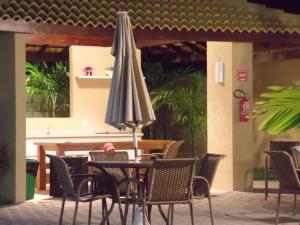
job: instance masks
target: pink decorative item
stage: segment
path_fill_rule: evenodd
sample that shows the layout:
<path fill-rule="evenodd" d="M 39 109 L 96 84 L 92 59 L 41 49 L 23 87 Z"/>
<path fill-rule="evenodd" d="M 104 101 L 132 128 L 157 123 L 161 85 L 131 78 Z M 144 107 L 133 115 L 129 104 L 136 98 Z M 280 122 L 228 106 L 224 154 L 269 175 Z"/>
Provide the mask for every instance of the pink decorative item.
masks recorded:
<path fill-rule="evenodd" d="M 115 150 L 115 148 L 113 144 L 111 143 L 107 143 L 103 145 L 103 149 L 105 153 L 113 153 Z"/>
<path fill-rule="evenodd" d="M 84 76 L 93 76 L 93 68 L 89 66 L 88 66 L 84 68 Z"/>

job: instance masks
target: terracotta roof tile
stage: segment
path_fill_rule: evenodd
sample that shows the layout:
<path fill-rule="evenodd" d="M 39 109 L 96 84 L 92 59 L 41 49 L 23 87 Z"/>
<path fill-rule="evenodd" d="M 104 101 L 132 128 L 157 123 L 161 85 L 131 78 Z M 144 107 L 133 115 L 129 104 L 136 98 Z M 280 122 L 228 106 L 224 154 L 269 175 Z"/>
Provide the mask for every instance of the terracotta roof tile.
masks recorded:
<path fill-rule="evenodd" d="M 113 27 L 115 23 L 116 12 L 121 9 L 129 11 L 131 17 L 132 23 L 135 28 L 142 28 L 176 30 L 203 30 L 241 32 L 277 32 L 300 33 L 300 16 L 288 14 L 280 10 L 270 9 L 260 5 L 248 3 L 244 0 L 143 0 L 120 0 L 116 1 L 108 0 L 10 0 L 5 4 L 0 6 L 0 17 L 3 20 L 24 20 L 28 22 L 94 27 Z"/>

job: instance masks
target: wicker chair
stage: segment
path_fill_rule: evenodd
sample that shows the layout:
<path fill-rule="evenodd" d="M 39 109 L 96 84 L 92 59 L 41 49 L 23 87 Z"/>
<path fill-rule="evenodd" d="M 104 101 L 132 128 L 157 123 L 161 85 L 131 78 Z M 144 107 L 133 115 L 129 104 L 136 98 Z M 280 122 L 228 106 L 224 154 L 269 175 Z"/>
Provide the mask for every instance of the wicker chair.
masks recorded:
<path fill-rule="evenodd" d="M 292 146 L 294 147 L 290 147 L 290 148 L 292 155 L 293 160 L 295 164 L 295 166 L 297 169 L 300 168 L 300 146 Z"/>
<path fill-rule="evenodd" d="M 91 158 L 92 161 L 122 161 L 129 160 L 129 157 L 127 152 L 125 151 L 118 151 L 111 153 L 106 153 L 103 151 L 90 151 L 89 154 Z M 120 169 L 116 168 L 107 168 L 106 171 L 107 172 L 112 175 L 115 176 L 120 182 L 123 178 L 124 180 L 124 174 Z M 93 168 L 93 171 L 98 173 L 100 172 L 99 169 L 95 168 Z"/>
<path fill-rule="evenodd" d="M 212 211 L 210 189 L 212 185 L 216 172 L 219 163 L 224 157 L 225 159 L 225 155 L 217 154 L 205 154 L 204 156 L 199 159 L 199 164 L 197 172 L 195 178 L 194 176 L 193 190 L 193 194 L 195 198 L 201 198 L 206 197 L 208 198 L 211 221 L 212 225 L 214 224 Z"/>
<path fill-rule="evenodd" d="M 135 213 L 134 212 L 136 201 L 135 202 L 136 197 L 134 194 L 134 186 L 136 182 L 136 180 L 130 170 L 125 170 L 124 173 L 121 169 L 117 168 L 106 168 L 105 171 L 109 174 L 113 175 L 117 180 L 120 194 L 120 200 L 122 204 L 125 204 L 124 221 L 126 225 L 126 222 L 130 203 L 131 204 L 133 205 L 133 214 Z M 124 151 L 118 151 L 111 153 L 106 153 L 103 151 L 93 151 L 89 152 L 92 161 L 123 161 L 129 160 L 128 152 Z M 97 173 L 102 172 L 97 169 L 98 168 L 93 168 L 94 172 Z M 102 206 L 105 208 L 108 206 L 104 205 Z M 106 204 L 105 200 L 102 204 Z"/>
<path fill-rule="evenodd" d="M 161 214 L 166 223 L 173 225 L 174 204 L 187 204 L 190 206 L 190 210 L 192 225 L 194 224 L 193 209 L 192 183 L 193 179 L 194 169 L 197 159 L 191 158 L 193 159 L 155 159 L 154 162 L 153 167 L 149 170 L 147 178 L 145 187 L 146 187 L 145 195 L 142 202 L 144 217 L 144 223 L 145 225 L 146 215 L 145 208 L 148 207 L 148 219 L 151 223 L 151 209 L 153 205 L 158 205 Z M 168 205 L 169 207 L 168 215 L 166 215 L 160 205 Z"/>
<path fill-rule="evenodd" d="M 297 157 L 293 152 L 291 149 L 291 147 L 298 146 L 300 142 L 296 141 L 270 141 L 270 151 L 285 151 L 292 156 L 294 160 L 297 160 L 293 157 Z M 274 168 L 272 160 L 268 160 L 270 159 L 267 157 L 265 159 L 265 200 L 267 200 L 269 191 L 268 185 L 269 177 L 270 172 L 274 172 Z"/>
<path fill-rule="evenodd" d="M 59 222 L 60 225 L 62 224 L 64 210 L 65 200 L 68 199 L 75 202 L 75 208 L 73 220 L 73 225 L 76 225 L 76 220 L 78 209 L 79 202 L 89 202 L 89 207 L 88 224 L 92 223 L 91 222 L 92 204 L 93 201 L 98 200 L 106 201 L 106 198 L 110 198 L 114 200 L 109 210 L 102 209 L 102 211 L 105 210 L 105 214 L 100 224 L 104 225 L 112 211 L 116 202 L 118 202 L 122 225 L 123 223 L 123 218 L 122 211 L 119 198 L 119 192 L 117 186 L 117 182 L 114 177 L 106 174 L 99 175 L 91 174 L 81 174 L 70 176 L 69 169 L 63 159 L 57 156 L 51 155 L 46 156 L 50 158 L 54 165 L 57 175 L 59 181 L 63 192 L 62 205 Z M 108 190 L 108 194 L 102 193 L 97 193 L 95 190 L 94 192 L 92 182 L 96 181 L 102 184 L 102 190 Z M 77 190 L 75 190 L 73 182 L 74 179 L 79 179 L 81 181 L 78 186 Z M 89 190 L 82 192 L 84 186 L 88 185 Z M 87 184 L 91 182 L 91 184 L 87 185 Z"/>
<path fill-rule="evenodd" d="M 175 141 L 173 142 L 172 142 L 168 145 L 165 153 L 154 153 L 151 155 L 158 157 L 162 157 L 164 159 L 173 159 L 177 158 L 177 156 L 181 146 L 184 142 L 185 141 Z"/>
<path fill-rule="evenodd" d="M 271 160 L 272 160 L 274 168 L 277 173 L 279 177 L 279 182 L 278 199 L 276 211 L 276 217 L 275 224 L 277 225 L 279 222 L 279 212 L 281 196 L 282 193 L 293 194 L 296 196 L 296 194 L 300 194 L 300 183 L 298 175 L 292 158 L 287 152 L 283 151 L 266 151 L 265 153 L 269 155 Z M 294 210 L 295 212 L 295 207 L 296 205 L 294 203 Z"/>
<path fill-rule="evenodd" d="M 164 153 L 160 153 L 144 154 L 140 154 L 140 157 L 145 160 L 146 159 L 162 158 L 165 159 L 173 159 L 177 158 L 177 156 L 181 146 L 184 142 L 185 141 L 172 141 L 167 147 L 165 152 Z"/>

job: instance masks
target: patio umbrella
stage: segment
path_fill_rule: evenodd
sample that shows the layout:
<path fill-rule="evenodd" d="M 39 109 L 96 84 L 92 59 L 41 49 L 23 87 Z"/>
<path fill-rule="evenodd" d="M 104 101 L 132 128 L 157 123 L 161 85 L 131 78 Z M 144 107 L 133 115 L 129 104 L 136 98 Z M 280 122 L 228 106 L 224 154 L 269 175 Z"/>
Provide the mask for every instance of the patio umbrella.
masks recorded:
<path fill-rule="evenodd" d="M 140 128 L 149 124 L 155 121 L 155 115 L 151 103 L 147 89 L 142 71 L 137 59 L 136 50 L 131 24 L 127 12 L 117 12 L 117 21 L 112 50 L 112 54 L 115 58 L 112 80 L 106 114 L 105 122 L 119 129 L 124 129 L 127 127 L 131 128 L 133 132 L 133 141 L 135 153 L 135 157 L 137 158 L 137 145 L 136 128 Z"/>

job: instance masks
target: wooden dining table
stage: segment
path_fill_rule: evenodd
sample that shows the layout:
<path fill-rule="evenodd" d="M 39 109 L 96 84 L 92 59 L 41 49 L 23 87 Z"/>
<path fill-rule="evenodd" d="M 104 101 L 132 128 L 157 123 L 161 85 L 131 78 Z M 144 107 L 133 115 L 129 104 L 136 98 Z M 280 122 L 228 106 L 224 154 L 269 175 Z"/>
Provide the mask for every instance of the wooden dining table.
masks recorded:
<path fill-rule="evenodd" d="M 133 141 L 119 141 L 105 140 L 107 141 L 87 142 L 77 142 L 59 141 L 55 142 L 51 141 L 47 142 L 34 142 L 35 145 L 37 145 L 37 159 L 40 163 L 37 176 L 37 190 L 46 190 L 46 152 L 47 150 L 51 151 L 55 151 L 57 156 L 64 156 L 66 151 L 84 151 L 101 150 L 106 142 L 111 142 L 115 146 L 116 150 L 133 150 Z M 152 149 L 158 150 L 162 152 L 166 151 L 168 145 L 174 141 L 172 140 L 139 140 L 138 145 L 139 149 L 141 149 L 143 154 L 148 154 Z"/>

